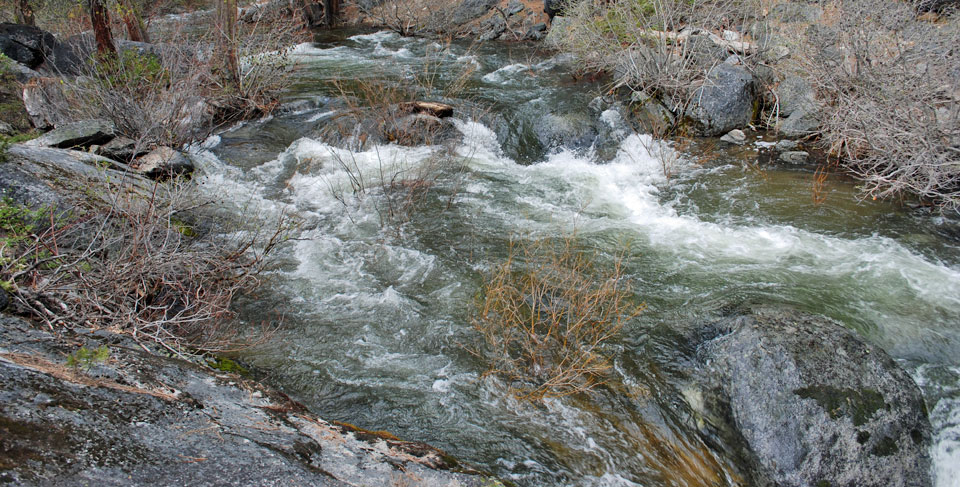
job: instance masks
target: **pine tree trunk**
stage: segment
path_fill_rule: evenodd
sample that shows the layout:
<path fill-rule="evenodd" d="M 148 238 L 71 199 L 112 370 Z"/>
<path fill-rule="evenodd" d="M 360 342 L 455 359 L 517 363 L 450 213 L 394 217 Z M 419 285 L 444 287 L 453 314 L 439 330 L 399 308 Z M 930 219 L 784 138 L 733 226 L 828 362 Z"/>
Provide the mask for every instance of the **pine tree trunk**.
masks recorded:
<path fill-rule="evenodd" d="M 134 0 L 118 0 L 118 4 L 121 10 L 123 21 L 127 30 L 129 39 L 132 41 L 149 43 L 150 41 L 141 14 Z"/>
<path fill-rule="evenodd" d="M 109 15 L 107 10 L 101 0 L 89 0 L 90 13 L 92 26 L 94 31 L 98 53 L 102 56 L 110 56 L 115 57 L 117 54 L 113 41 L 109 23 Z"/>
<path fill-rule="evenodd" d="M 16 15 L 16 19 L 17 23 L 30 26 L 35 26 L 35 19 L 33 10 L 29 3 L 29 0 L 19 0 Z"/>
<path fill-rule="evenodd" d="M 224 67 L 230 80 L 235 83 L 238 89 L 240 80 L 236 38 L 237 20 L 237 0 L 220 0 L 218 3 L 218 28 L 221 34 L 221 51 L 224 56 Z"/>

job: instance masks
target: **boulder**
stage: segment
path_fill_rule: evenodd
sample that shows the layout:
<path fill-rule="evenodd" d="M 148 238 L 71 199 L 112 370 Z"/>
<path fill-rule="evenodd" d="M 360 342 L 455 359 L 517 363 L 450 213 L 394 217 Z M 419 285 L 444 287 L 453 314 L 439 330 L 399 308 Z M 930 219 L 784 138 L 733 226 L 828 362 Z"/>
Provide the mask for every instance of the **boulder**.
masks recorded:
<path fill-rule="evenodd" d="M 721 63 L 711 69 L 702 85 L 693 94 L 691 103 L 685 115 L 694 122 L 694 128 L 700 135 L 716 136 L 747 125 L 752 121 L 755 111 L 756 86 L 752 74 L 743 67 Z"/>
<path fill-rule="evenodd" d="M 563 16 L 565 4 L 567 0 L 544 0 L 544 8 L 543 10 L 548 16 L 551 21 L 557 16 Z"/>
<path fill-rule="evenodd" d="M 813 133 L 819 128 L 820 124 L 816 108 L 810 107 L 794 111 L 790 116 L 785 119 L 778 120 L 777 128 L 781 135 L 788 137 L 801 137 L 809 135 Z"/>
<path fill-rule="evenodd" d="M 28 141 L 24 145 L 39 147 L 74 148 L 78 147 L 83 148 L 108 142 L 116 136 L 116 126 L 111 122 L 106 120 L 94 119 L 61 124 L 51 131 L 35 139 Z"/>
<path fill-rule="evenodd" d="M 57 107 L 68 106 L 60 84 L 60 80 L 55 78 L 34 78 L 24 85 L 22 93 L 23 104 L 33 126 L 41 130 L 50 128 L 68 121 Z"/>
<path fill-rule="evenodd" d="M 799 145 L 797 141 L 786 139 L 782 140 L 778 140 L 774 148 L 778 151 L 783 152 L 795 150 Z"/>
<path fill-rule="evenodd" d="M 65 208 L 72 205 L 71 199 L 77 196 L 86 197 L 85 191 L 108 178 L 113 181 L 125 181 L 142 189 L 149 187 L 147 181 L 139 176 L 128 172 L 128 167 L 115 161 L 84 152 L 72 150 L 30 146 L 23 144 L 13 144 L 6 151 L 7 161 L 3 163 L 3 169 L 0 173 L 0 194 L 10 197 L 19 204 L 34 208 L 59 206 Z"/>
<path fill-rule="evenodd" d="M 0 51 L 9 58 L 33 69 L 39 66 L 50 53 L 55 49 L 58 44 L 55 37 L 51 34 L 36 27 L 24 25 L 7 23 L 0 23 Z"/>
<path fill-rule="evenodd" d="M 720 140 L 731 144 L 738 145 L 743 145 L 746 141 L 746 136 L 743 130 L 735 129 L 722 136 Z"/>
<path fill-rule="evenodd" d="M 784 80 L 779 83 L 775 90 L 779 101 L 779 112 L 781 117 L 788 117 L 796 111 L 805 110 L 810 111 L 816 106 L 814 90 L 806 80 L 799 76 L 787 76 Z"/>
<path fill-rule="evenodd" d="M 86 62 L 96 51 L 96 42 L 94 36 L 89 32 L 72 36 L 56 46 L 47 57 L 45 62 L 38 69 L 42 72 L 53 75 L 78 75 L 83 74 Z M 132 51 L 139 55 L 151 55 L 159 57 L 164 54 L 164 47 L 160 45 L 119 39 L 115 39 L 114 43 L 117 49 L 122 52 Z M 182 49 L 180 48 L 168 48 L 172 49 Z"/>
<path fill-rule="evenodd" d="M 43 76 L 38 72 L 18 62 L 11 62 L 6 67 L 14 76 L 17 82 L 24 84 L 35 78 Z"/>
<path fill-rule="evenodd" d="M 755 485 L 800 486 L 923 487 L 931 485 L 929 448 L 931 441 L 931 429 L 921 391 L 907 373 L 881 349 L 862 341 L 855 333 L 826 318 L 786 309 L 754 308 L 750 313 L 721 321 L 703 329 L 695 354 L 706 392 L 699 406 L 710 425 L 731 445 L 743 445 L 743 454 Z"/>
<path fill-rule="evenodd" d="M 453 11 L 452 19 L 455 24 L 464 24 L 480 17 L 484 15 L 500 2 L 497 0 L 464 0 Z"/>
<path fill-rule="evenodd" d="M 546 37 L 547 27 L 545 23 L 540 22 L 533 25 L 527 30 L 523 37 L 526 40 L 541 40 Z"/>
<path fill-rule="evenodd" d="M 162 180 L 180 176 L 188 176 L 194 171 L 195 166 L 192 160 L 186 155 L 181 152 L 169 147 L 162 146 L 137 159 L 132 166 L 136 171 L 153 179 Z"/>
<path fill-rule="evenodd" d="M 590 147 L 598 137 L 598 131 L 592 119 L 585 114 L 575 112 L 560 114 L 547 114 L 538 121 L 535 130 L 537 138 L 543 147 L 549 149 L 561 147 L 572 149 L 582 149 Z"/>
<path fill-rule="evenodd" d="M 120 162 L 128 163 L 137 157 L 145 154 L 148 152 L 138 149 L 136 141 L 123 136 L 119 136 L 100 146 L 96 152 L 98 154 Z"/>
<path fill-rule="evenodd" d="M 499 38 L 505 31 L 507 27 L 506 22 L 502 16 L 497 15 L 490 18 L 483 23 L 482 32 L 477 39 L 478 41 L 483 42 Z"/>
<path fill-rule="evenodd" d="M 809 153 L 805 151 L 792 150 L 781 153 L 778 158 L 779 161 L 785 163 L 789 164 L 798 165 L 806 164 L 809 159 Z"/>

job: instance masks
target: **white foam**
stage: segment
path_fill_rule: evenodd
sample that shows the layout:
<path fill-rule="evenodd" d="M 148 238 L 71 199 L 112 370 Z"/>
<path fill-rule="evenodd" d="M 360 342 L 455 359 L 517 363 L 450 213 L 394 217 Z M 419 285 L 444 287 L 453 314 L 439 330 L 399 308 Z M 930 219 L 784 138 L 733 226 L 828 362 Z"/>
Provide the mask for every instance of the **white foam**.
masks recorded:
<path fill-rule="evenodd" d="M 514 80 L 516 74 L 530 69 L 529 65 L 518 63 L 505 66 L 483 76 L 482 80 L 489 83 L 496 84 L 504 84 L 509 83 Z"/>

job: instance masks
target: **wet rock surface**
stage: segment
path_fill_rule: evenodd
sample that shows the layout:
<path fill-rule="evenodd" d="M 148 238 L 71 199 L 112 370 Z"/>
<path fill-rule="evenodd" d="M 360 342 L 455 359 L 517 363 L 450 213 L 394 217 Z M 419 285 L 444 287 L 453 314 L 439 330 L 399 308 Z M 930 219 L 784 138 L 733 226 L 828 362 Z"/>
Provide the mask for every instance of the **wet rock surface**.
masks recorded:
<path fill-rule="evenodd" d="M 405 442 L 389 436 L 323 421 L 280 393 L 230 373 L 219 372 L 189 361 L 164 357 L 145 351 L 127 336 L 81 330 L 57 337 L 18 318 L 0 315 L 0 424 L 0 485 L 82 485 L 88 481 L 97 485 L 307 485 L 330 486 L 353 485 L 416 485 L 461 486 L 484 485 L 485 478 L 452 471 L 457 464 L 442 452 L 421 443 Z M 81 350 L 106 350 L 96 359 L 67 361 Z"/>
<path fill-rule="evenodd" d="M 747 126 L 753 120 L 756 88 L 753 76 L 743 67 L 721 63 L 710 70 L 703 86 L 696 91 L 691 106 L 687 111 L 687 116 L 692 119 L 699 134 L 709 136 L 725 134 L 731 130 Z"/>
<path fill-rule="evenodd" d="M 743 445 L 742 457 L 746 459 L 756 485 L 799 486 L 930 486 L 930 425 L 920 390 L 907 373 L 882 350 L 862 341 L 855 333 L 826 318 L 784 309 L 758 308 L 745 315 L 725 320 L 704 329 L 696 350 L 696 362 L 709 399 L 704 402 L 706 421 L 729 445 Z"/>

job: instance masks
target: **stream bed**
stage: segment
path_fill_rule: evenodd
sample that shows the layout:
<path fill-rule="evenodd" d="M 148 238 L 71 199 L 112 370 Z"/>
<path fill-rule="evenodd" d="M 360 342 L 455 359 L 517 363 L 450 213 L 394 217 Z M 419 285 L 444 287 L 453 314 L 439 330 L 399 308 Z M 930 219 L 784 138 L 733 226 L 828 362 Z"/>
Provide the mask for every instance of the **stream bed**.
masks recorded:
<path fill-rule="evenodd" d="M 261 299 L 243 307 L 243 321 L 282 323 L 270 342 L 243 353 L 241 359 L 269 372 L 269 381 L 323 417 L 428 443 L 520 486 L 661 486 L 736 485 L 735 460 L 701 442 L 683 409 L 686 374 L 677 352 L 685 346 L 671 330 L 707 322 L 744 303 L 783 305 L 835 319 L 892 355 L 922 387 L 934 429 L 934 477 L 937 487 L 960 486 L 960 219 L 880 201 L 857 201 L 856 182 L 832 173 L 815 201 L 811 190 L 815 169 L 758 163 L 767 140 L 749 141 L 743 148 L 704 140 L 682 146 L 624 130 L 616 111 L 595 100 L 606 86 L 575 77 L 570 60 L 532 45 L 491 43 L 475 46 L 377 33 L 334 31 L 293 50 L 300 69 L 287 97 L 294 109 L 226 130 L 193 149 L 202 166 L 204 191 L 230 202 L 251 221 L 267 227 L 283 213 L 299 220 L 298 239 L 283 247 Z M 594 255 L 596 266 L 613 266 L 620 258 L 637 298 L 648 306 L 612 343 L 614 387 L 536 403 L 514 399 L 499 379 L 484 375 L 489 365 L 463 347 L 477 340 L 470 324 L 484 273 L 509 258 L 511 242 L 570 236 Z M 439 98 L 444 89 L 464 81 L 462 89 L 442 100 L 455 106 L 453 144 L 409 147 L 376 143 L 352 150 L 324 143 L 323 128 L 341 111 L 335 79 L 403 83 L 428 77 Z M 544 133 L 585 121 L 598 127 L 596 143 L 582 147 L 552 147 Z M 387 194 L 395 181 L 427 176 L 434 183 L 411 204 Z"/>

